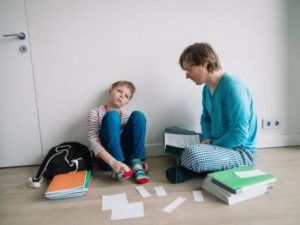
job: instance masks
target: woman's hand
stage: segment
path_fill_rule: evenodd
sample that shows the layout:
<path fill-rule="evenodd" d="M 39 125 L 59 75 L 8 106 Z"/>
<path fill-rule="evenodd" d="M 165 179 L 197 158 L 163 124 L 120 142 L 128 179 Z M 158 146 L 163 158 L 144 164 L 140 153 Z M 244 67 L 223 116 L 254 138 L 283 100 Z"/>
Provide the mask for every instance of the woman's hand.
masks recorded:
<path fill-rule="evenodd" d="M 207 140 L 203 140 L 201 143 L 201 144 L 205 144 L 210 145 L 212 143 L 212 139 L 205 139 Z"/>

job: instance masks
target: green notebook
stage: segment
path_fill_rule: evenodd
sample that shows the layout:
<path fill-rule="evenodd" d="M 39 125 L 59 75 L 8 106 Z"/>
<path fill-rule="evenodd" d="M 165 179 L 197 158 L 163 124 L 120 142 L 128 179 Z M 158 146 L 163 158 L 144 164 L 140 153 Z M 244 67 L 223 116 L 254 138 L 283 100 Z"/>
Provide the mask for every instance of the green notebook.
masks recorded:
<path fill-rule="evenodd" d="M 176 155 L 181 155 L 184 149 L 184 148 L 174 146 L 168 145 L 166 145 L 165 148 L 165 152 L 168 153 Z"/>
<path fill-rule="evenodd" d="M 276 177 L 272 175 L 268 174 L 267 174 L 256 176 L 242 178 L 236 175 L 235 172 L 248 171 L 254 170 L 254 168 L 249 166 L 241 166 L 239 167 L 238 167 L 222 171 L 214 172 L 207 175 L 211 177 L 212 177 L 212 182 L 221 187 L 235 194 L 242 192 L 248 189 L 252 189 L 259 186 L 266 185 L 273 183 L 276 181 Z"/>

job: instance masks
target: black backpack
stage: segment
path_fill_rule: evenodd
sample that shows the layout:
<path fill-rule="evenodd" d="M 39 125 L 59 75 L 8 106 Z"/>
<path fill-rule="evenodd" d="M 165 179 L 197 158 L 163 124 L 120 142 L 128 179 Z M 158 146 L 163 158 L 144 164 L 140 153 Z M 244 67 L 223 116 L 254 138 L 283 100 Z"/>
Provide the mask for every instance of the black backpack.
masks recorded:
<path fill-rule="evenodd" d="M 41 182 L 42 178 L 45 177 L 51 180 L 55 175 L 74 171 L 87 170 L 92 170 L 91 153 L 88 148 L 84 145 L 80 143 L 76 142 L 65 142 L 61 144 L 50 149 L 43 161 L 35 177 L 34 178 L 30 177 L 29 180 L 29 186 L 34 187 L 39 187 Z"/>

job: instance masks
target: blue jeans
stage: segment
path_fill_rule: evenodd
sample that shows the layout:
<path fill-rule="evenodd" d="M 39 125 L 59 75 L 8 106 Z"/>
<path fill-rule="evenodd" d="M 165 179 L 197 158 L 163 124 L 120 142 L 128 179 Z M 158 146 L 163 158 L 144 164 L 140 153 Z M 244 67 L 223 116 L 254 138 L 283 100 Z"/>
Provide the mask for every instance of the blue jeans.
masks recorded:
<path fill-rule="evenodd" d="M 121 119 L 120 114 L 116 111 L 108 111 L 103 118 L 101 128 L 99 134 L 100 141 L 103 146 L 116 160 L 124 162 L 129 164 L 130 160 L 137 158 L 144 160 L 145 158 L 145 149 L 146 123 L 146 119 L 143 113 L 138 111 L 132 112 L 129 118 L 127 123 L 124 128 L 122 134 L 120 129 L 121 123 Z M 105 170 L 111 170 L 111 167 L 105 162 L 101 159 L 97 158 L 93 155 L 93 159 L 100 169 Z"/>

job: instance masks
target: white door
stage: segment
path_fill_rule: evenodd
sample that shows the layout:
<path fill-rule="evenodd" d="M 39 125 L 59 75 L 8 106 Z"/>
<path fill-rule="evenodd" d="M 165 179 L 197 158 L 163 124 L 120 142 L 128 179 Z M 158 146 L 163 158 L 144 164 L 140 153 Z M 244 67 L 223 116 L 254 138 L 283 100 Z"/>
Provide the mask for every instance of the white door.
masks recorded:
<path fill-rule="evenodd" d="M 0 167 L 5 167 L 29 165 L 36 164 L 40 162 L 42 155 L 41 141 L 39 127 L 36 99 L 34 81 L 28 37 L 24 0 L 0 0 Z"/>

